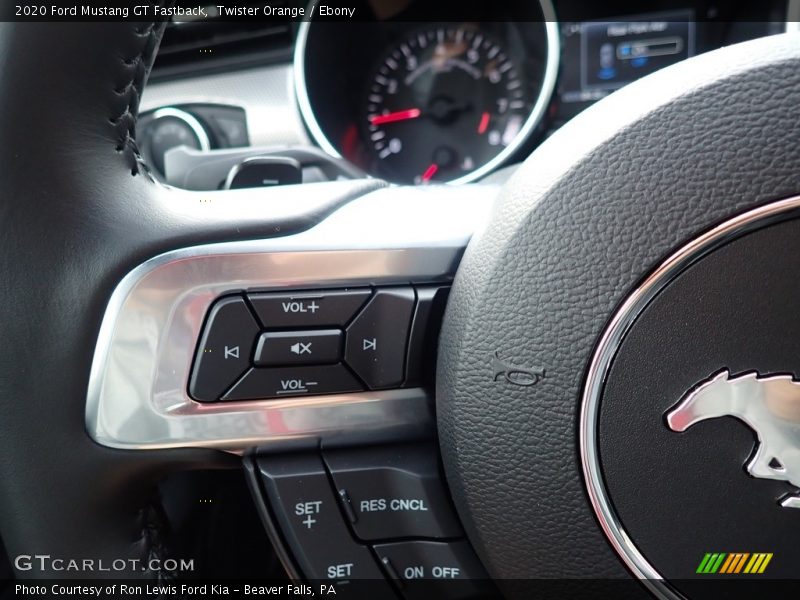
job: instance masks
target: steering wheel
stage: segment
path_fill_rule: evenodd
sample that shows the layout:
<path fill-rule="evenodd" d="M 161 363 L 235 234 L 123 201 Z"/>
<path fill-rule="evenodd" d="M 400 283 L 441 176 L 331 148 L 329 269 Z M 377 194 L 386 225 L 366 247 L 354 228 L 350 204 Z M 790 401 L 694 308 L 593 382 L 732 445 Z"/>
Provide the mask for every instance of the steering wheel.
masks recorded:
<path fill-rule="evenodd" d="M 158 555 L 161 534 L 153 497 L 155 482 L 176 469 L 237 467 L 246 448 L 301 441 L 377 439 L 437 425 L 444 468 L 459 516 L 484 566 L 508 597 L 525 597 L 525 578 L 645 578 L 659 594 L 680 594 L 664 580 L 686 578 L 706 552 L 774 552 L 771 574 L 789 573 L 799 551 L 791 540 L 800 512 L 779 502 L 792 493 L 792 457 L 778 456 L 772 479 L 741 470 L 755 447 L 779 439 L 767 431 L 777 420 L 715 419 L 673 431 L 666 416 L 693 389 L 724 369 L 751 379 L 798 374 L 795 270 L 800 260 L 797 212 L 800 183 L 797 95 L 800 85 L 800 38 L 782 34 L 712 52 L 651 75 L 594 105 L 543 143 L 499 192 L 494 185 L 388 188 L 375 180 L 203 193 L 167 188 L 151 178 L 133 139 L 137 108 L 164 24 L 3 24 L 0 74 L 2 304 L 0 362 L 0 533 L 10 556 L 44 554 L 113 560 Z M 435 402 L 392 392 L 349 396 L 345 403 L 197 405 L 180 397 L 204 310 L 220 292 L 254 286 L 320 286 L 427 281 L 455 276 L 440 340 Z M 784 419 L 797 424 L 797 412 L 784 402 Z M 693 422 L 725 415 L 695 412 Z M 150 576 L 132 568 L 114 576 Z"/>

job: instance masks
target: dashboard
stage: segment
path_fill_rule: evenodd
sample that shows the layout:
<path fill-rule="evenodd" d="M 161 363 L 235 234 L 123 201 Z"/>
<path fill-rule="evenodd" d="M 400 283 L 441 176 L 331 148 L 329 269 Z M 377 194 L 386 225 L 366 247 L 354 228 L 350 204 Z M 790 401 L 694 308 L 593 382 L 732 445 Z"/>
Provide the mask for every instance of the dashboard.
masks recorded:
<path fill-rule="evenodd" d="M 432 18 L 431 4 L 421 0 L 359 0 L 354 5 L 358 20 L 292 22 L 292 52 L 270 64 L 171 78 L 159 78 L 146 90 L 139 133 L 142 149 L 158 176 L 171 184 L 192 189 L 213 189 L 226 186 L 245 160 L 257 171 L 246 178 L 248 186 L 368 175 L 399 184 L 465 183 L 475 181 L 524 159 L 541 141 L 582 110 L 621 87 L 659 69 L 722 46 L 796 28 L 797 1 L 773 0 L 760 3 L 668 0 L 644 3 L 623 0 L 595 3 L 573 0 L 521 2 L 510 0 L 477 3 L 451 22 L 440 8 Z M 298 175 L 283 179 L 286 170 L 296 169 Z"/>

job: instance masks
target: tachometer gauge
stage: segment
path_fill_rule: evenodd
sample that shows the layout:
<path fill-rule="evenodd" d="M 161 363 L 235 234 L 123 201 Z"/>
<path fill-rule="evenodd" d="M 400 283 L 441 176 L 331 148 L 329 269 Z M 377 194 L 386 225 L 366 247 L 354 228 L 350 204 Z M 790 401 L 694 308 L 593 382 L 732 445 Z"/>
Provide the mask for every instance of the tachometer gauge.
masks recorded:
<path fill-rule="evenodd" d="M 452 22 L 424 22 L 412 17 L 425 13 L 426 1 L 410 0 L 406 11 L 375 11 L 374 19 L 349 22 L 303 22 L 299 27 L 295 55 L 295 80 L 298 104 L 311 138 L 330 155 L 346 159 L 370 175 L 400 184 L 464 183 L 480 179 L 512 159 L 521 159 L 534 145 L 533 135 L 550 102 L 558 72 L 559 36 L 550 0 L 523 2 L 524 18 L 511 18 L 517 5 L 506 0 L 481 0 L 478 18 Z"/>
<path fill-rule="evenodd" d="M 369 86 L 363 123 L 375 156 L 375 172 L 391 180 L 412 183 L 455 180 L 486 164 L 517 139 L 530 113 L 533 102 L 521 75 L 519 66 L 499 42 L 477 28 L 436 26 L 414 33 L 391 50 L 382 60 Z"/>

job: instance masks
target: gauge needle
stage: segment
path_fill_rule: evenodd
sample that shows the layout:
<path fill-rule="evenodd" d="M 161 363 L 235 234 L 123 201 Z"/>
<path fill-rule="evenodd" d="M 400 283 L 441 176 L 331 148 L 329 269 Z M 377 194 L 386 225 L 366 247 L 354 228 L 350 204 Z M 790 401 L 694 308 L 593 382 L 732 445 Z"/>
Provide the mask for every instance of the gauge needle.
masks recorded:
<path fill-rule="evenodd" d="M 417 118 L 421 116 L 421 110 L 417 108 L 410 109 L 404 110 L 374 116 L 370 120 L 371 125 L 380 125 L 389 123 Z"/>
<path fill-rule="evenodd" d="M 421 182 L 427 182 L 431 180 L 434 175 L 435 175 L 439 168 L 436 163 L 432 163 L 424 172 L 421 177 Z"/>
<path fill-rule="evenodd" d="M 479 123 L 478 130 L 478 134 L 483 134 L 487 131 L 490 119 L 490 115 L 489 112 L 483 112 Z"/>

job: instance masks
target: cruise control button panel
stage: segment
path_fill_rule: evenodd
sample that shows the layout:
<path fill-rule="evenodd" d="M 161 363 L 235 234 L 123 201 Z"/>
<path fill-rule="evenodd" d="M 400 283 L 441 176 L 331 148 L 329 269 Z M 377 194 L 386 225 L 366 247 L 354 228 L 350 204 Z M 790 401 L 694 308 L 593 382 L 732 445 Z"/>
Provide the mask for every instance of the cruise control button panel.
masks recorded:
<path fill-rule="evenodd" d="M 224 296 L 211 305 L 197 348 L 188 387 L 189 395 L 199 402 L 261 400 L 432 385 L 439 330 L 449 287 L 436 285 L 418 286 L 402 286 L 285 292 L 262 292 Z"/>
<path fill-rule="evenodd" d="M 497 598 L 497 592 L 467 540 L 449 497 L 438 461 L 438 449 L 434 441 L 353 448 L 322 449 L 322 456 L 317 452 L 257 457 L 251 473 L 260 479 L 253 488 L 269 508 L 260 511 L 277 547 L 292 558 L 303 576 L 309 579 L 349 580 L 349 584 L 369 584 L 350 598 L 395 598 L 399 595 L 409 600 L 435 597 L 439 600 Z"/>
<path fill-rule="evenodd" d="M 384 447 L 367 452 L 360 450 L 332 450 L 324 453 L 325 461 L 330 471 L 339 496 L 352 523 L 353 530 L 360 540 L 374 540 L 410 537 L 447 538 L 464 535 L 440 477 L 436 451 L 434 446 L 416 444 Z"/>

